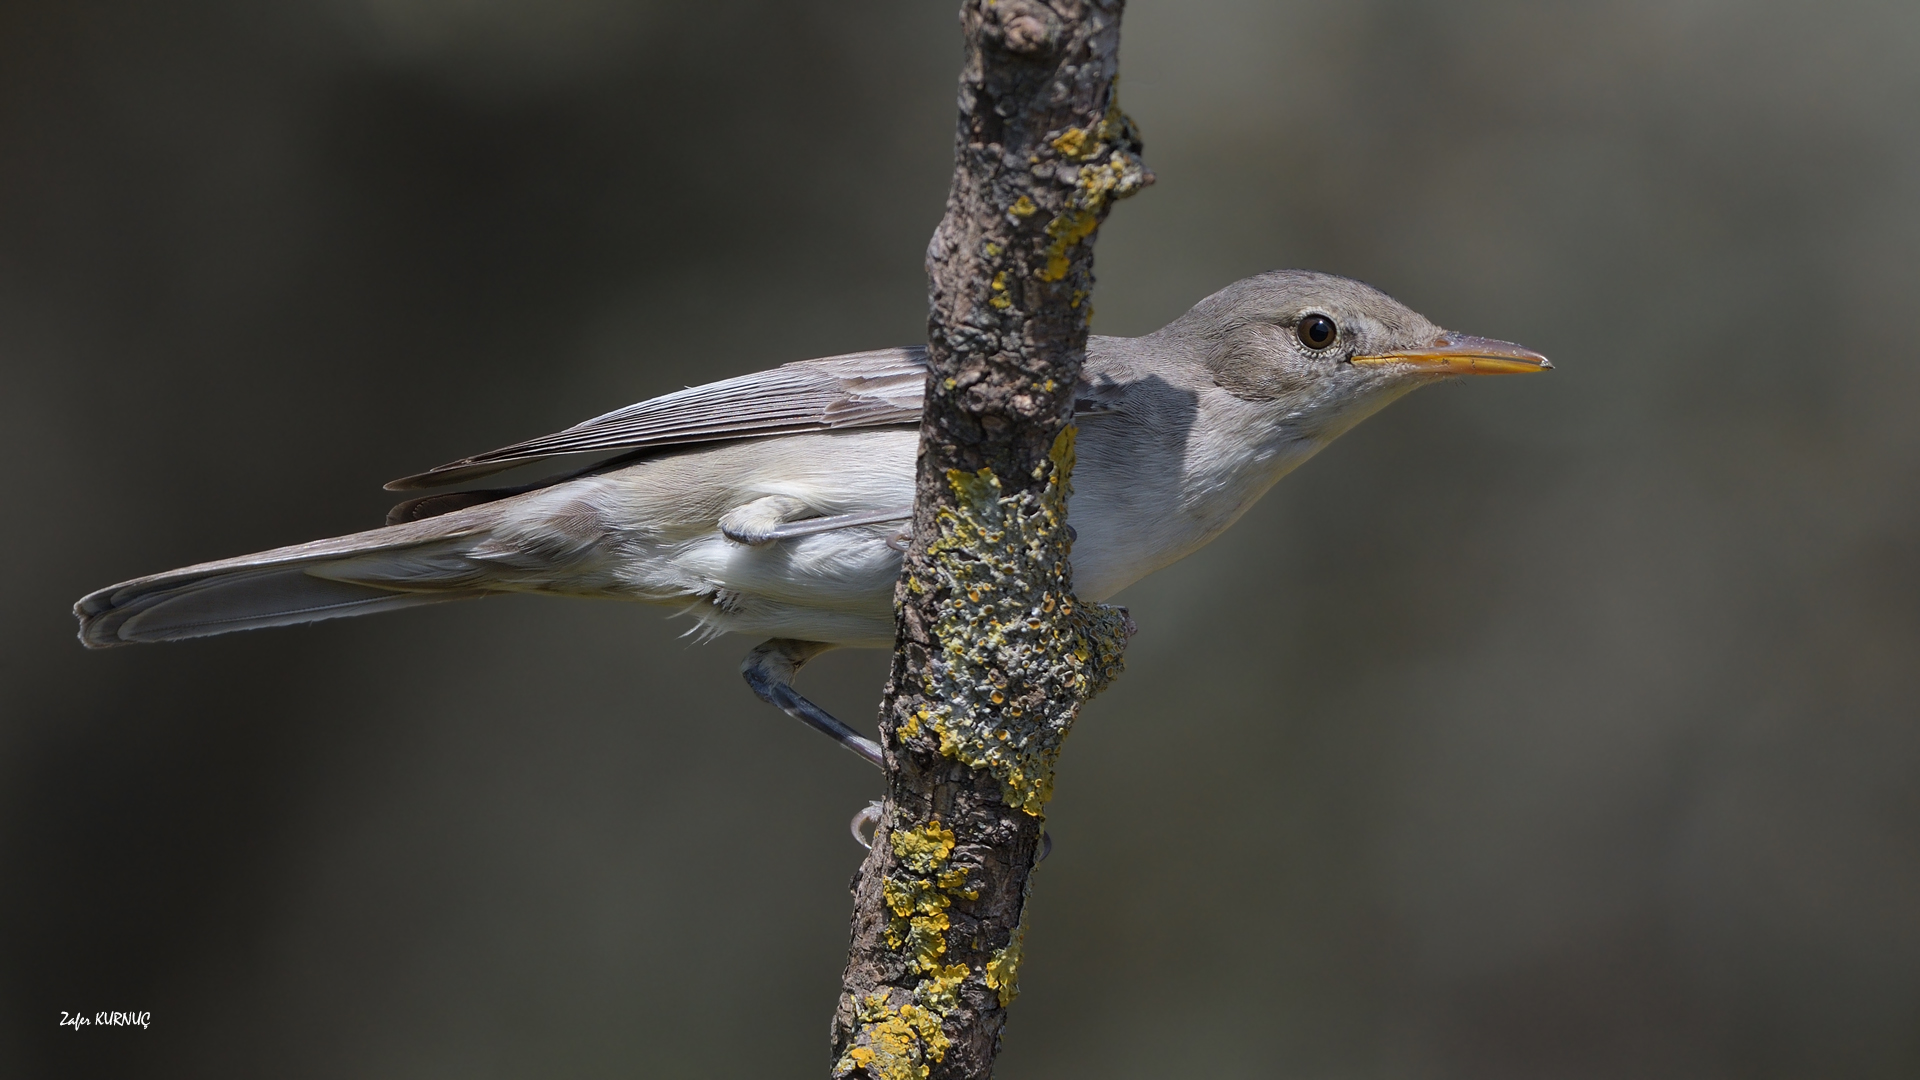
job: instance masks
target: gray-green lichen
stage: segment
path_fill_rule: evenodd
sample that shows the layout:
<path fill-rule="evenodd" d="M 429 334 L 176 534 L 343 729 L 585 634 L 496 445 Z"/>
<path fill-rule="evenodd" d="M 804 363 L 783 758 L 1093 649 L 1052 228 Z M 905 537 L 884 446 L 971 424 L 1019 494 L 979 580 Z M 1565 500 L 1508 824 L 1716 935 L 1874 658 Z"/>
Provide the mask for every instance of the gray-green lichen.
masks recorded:
<path fill-rule="evenodd" d="M 1050 456 L 1052 469 L 1044 492 L 1006 494 L 992 470 L 948 473 L 957 504 L 938 513 L 940 534 L 928 550 L 934 582 L 913 581 L 909 586 L 921 591 L 931 584 L 941 590 L 933 636 L 936 649 L 922 687 L 928 703 L 900 726 L 902 736 L 915 736 L 923 724 L 938 736 L 941 753 L 998 777 L 1006 803 L 1037 817 L 1051 796 L 1057 755 L 1080 707 L 1119 673 L 1126 635 L 1124 614 L 1102 605 L 1077 603 L 1072 596 L 1066 519 L 1075 430 L 1069 425 L 1056 440 Z"/>

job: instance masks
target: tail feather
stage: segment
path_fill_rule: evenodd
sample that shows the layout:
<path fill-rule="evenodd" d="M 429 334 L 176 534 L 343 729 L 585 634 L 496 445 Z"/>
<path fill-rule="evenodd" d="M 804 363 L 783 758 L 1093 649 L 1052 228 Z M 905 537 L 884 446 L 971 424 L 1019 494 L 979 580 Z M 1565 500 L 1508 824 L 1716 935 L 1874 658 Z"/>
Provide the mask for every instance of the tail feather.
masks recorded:
<path fill-rule="evenodd" d="M 395 526 L 185 568 L 125 582 L 89 594 L 75 605 L 80 640 L 90 647 L 182 639 L 372 613 L 485 595 L 459 555 L 487 532 L 482 520 L 455 521 L 449 517 Z"/>

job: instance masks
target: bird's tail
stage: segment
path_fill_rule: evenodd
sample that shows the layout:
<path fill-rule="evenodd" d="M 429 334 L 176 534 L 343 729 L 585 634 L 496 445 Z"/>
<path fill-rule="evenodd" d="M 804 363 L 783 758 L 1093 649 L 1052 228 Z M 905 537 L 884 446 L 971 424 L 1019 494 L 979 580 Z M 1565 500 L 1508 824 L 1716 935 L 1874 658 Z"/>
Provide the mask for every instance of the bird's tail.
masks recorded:
<path fill-rule="evenodd" d="M 120 583 L 87 595 L 75 605 L 80 640 L 89 647 L 181 639 L 372 613 L 484 595 L 486 553 L 494 515 L 487 506 L 443 516 L 184 568 Z"/>

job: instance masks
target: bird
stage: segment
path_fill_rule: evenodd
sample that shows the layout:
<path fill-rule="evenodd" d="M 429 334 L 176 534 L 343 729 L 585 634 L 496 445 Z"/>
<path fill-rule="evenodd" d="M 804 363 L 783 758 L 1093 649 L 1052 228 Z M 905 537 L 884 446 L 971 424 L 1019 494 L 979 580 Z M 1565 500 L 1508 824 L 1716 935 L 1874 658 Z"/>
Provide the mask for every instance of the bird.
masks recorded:
<path fill-rule="evenodd" d="M 802 665 L 833 647 L 891 647 L 893 590 L 910 537 L 919 424 L 929 364 L 925 347 L 909 346 L 805 360 L 652 398 L 553 432 L 389 482 L 388 490 L 419 491 L 473 482 L 511 469 L 597 454 L 591 464 L 515 486 L 456 490 L 407 498 L 375 529 L 134 578 L 90 593 L 75 604 L 81 642 L 92 648 L 184 639 L 517 592 L 632 600 L 671 607 L 694 617 L 698 633 L 763 636 L 741 667 L 757 696 L 884 768 L 880 747 L 794 690 Z M 1076 593 L 1096 603 L 1204 546 L 1240 518 L 1274 484 L 1354 426 L 1411 390 L 1453 377 L 1546 372 L 1547 357 L 1513 343 L 1448 331 L 1364 282 L 1310 270 L 1281 270 L 1244 278 L 1208 296 L 1160 330 L 1138 337 L 1089 336 L 1074 405 L 1077 458 L 1068 508 Z"/>

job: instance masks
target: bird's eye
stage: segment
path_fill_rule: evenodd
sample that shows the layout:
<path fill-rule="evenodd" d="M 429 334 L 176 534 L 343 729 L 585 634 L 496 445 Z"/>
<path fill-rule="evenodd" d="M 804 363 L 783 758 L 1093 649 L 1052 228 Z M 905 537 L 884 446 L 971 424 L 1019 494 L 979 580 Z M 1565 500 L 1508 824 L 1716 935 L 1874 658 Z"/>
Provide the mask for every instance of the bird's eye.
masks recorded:
<path fill-rule="evenodd" d="M 1298 325 L 1297 331 L 1299 339 L 1308 347 L 1316 350 L 1326 348 L 1334 342 L 1338 333 L 1336 325 L 1332 319 L 1322 314 L 1314 313 L 1303 317 Z"/>

